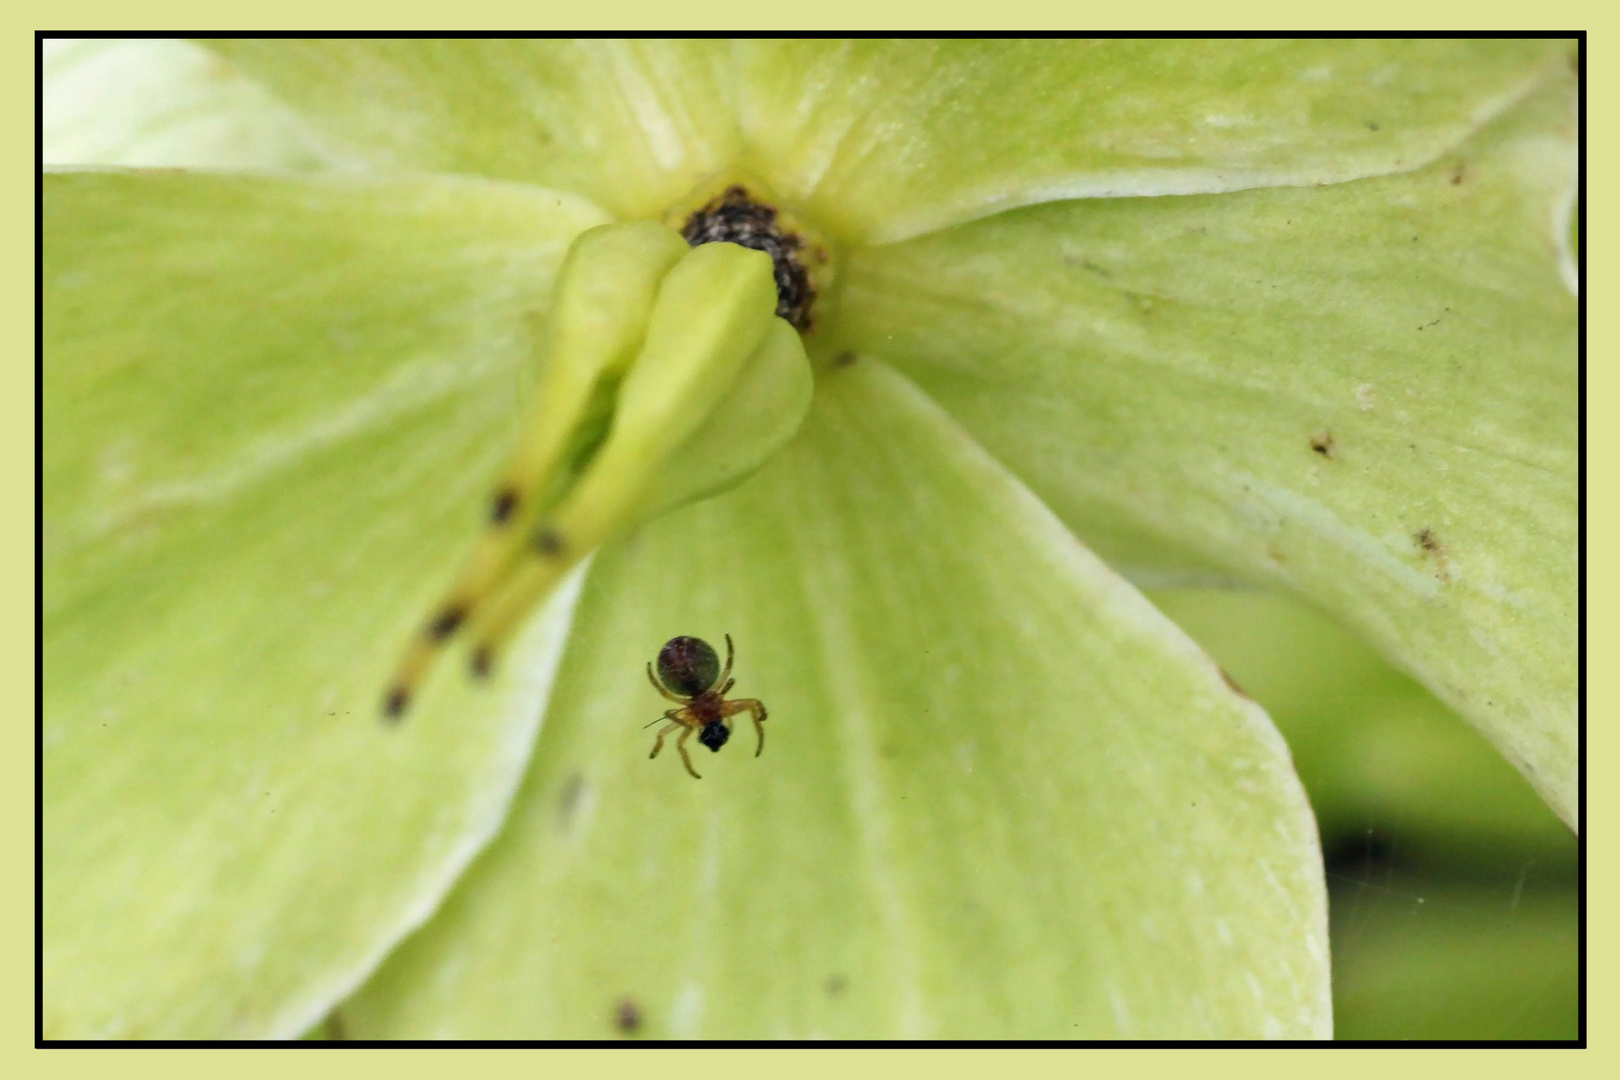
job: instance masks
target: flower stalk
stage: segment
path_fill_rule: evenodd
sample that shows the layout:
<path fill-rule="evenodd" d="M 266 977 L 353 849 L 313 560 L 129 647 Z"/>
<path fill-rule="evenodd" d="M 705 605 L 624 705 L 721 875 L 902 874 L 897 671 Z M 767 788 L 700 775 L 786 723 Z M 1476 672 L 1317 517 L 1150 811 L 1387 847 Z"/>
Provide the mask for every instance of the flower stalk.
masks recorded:
<path fill-rule="evenodd" d="M 758 467 L 793 435 L 810 403 L 810 367 L 796 330 L 776 314 L 778 299 L 771 256 L 733 243 L 706 243 L 694 248 L 666 226 L 644 221 L 591 228 L 574 241 L 558 280 L 547 330 L 541 390 L 491 499 L 488 523 L 461 575 L 408 646 L 383 699 L 384 716 L 401 719 L 444 645 L 466 625 L 475 640 L 468 659 L 473 674 L 485 677 L 514 634 L 585 555 L 651 517 L 734 484 Z"/>

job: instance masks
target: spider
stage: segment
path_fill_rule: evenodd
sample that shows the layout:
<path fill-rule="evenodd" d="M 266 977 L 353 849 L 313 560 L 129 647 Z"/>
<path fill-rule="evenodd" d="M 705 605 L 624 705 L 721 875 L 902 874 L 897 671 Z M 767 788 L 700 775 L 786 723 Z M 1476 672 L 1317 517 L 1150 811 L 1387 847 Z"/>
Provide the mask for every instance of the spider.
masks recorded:
<path fill-rule="evenodd" d="M 763 723 L 768 717 L 765 705 L 757 699 L 724 699 L 736 680 L 730 678 L 734 654 L 731 638 L 726 634 L 727 658 L 722 672 L 716 651 L 706 642 L 696 637 L 681 636 L 670 639 L 658 653 L 656 676 L 651 661 L 647 665 L 647 675 L 654 688 L 666 698 L 683 707 L 669 710 L 651 723 L 667 720 L 669 724 L 659 732 L 649 758 L 656 758 L 669 734 L 683 728 L 676 744 L 688 772 L 693 778 L 701 779 L 692 764 L 685 745 L 692 732 L 698 732 L 699 741 L 713 752 L 718 752 L 731 736 L 730 717 L 745 711 L 751 714 L 758 736 L 757 758 L 762 751 L 764 738 Z"/>

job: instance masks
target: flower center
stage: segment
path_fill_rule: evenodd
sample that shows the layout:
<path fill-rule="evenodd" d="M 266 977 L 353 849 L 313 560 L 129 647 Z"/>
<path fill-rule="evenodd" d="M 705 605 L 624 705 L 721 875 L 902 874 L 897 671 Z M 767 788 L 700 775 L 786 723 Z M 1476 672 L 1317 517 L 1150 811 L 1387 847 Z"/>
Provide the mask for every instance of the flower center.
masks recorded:
<path fill-rule="evenodd" d="M 691 246 L 726 241 L 766 253 L 773 261 L 778 303 L 775 313 L 802 333 L 812 330 L 814 301 L 828 282 L 830 257 L 826 244 L 774 205 L 741 183 L 733 183 L 684 217 L 675 212 L 673 223 Z"/>

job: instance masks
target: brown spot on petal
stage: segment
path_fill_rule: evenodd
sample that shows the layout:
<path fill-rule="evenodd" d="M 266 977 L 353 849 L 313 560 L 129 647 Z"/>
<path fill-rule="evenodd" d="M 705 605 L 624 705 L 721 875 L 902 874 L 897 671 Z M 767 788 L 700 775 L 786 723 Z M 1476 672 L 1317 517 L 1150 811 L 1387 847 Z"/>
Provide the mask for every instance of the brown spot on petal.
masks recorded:
<path fill-rule="evenodd" d="M 467 613 L 465 606 L 458 604 L 452 604 L 441 610 L 427 628 L 427 636 L 434 641 L 443 641 L 450 637 L 464 623 Z"/>
<path fill-rule="evenodd" d="M 517 506 L 518 500 L 518 495 L 516 491 L 508 486 L 498 491 L 492 500 L 490 520 L 492 524 L 497 525 L 505 524 L 511 517 Z"/>
<path fill-rule="evenodd" d="M 391 721 L 397 721 L 402 718 L 409 704 L 411 694 L 405 687 L 397 686 L 390 689 L 385 697 L 383 705 L 383 713 L 385 718 Z"/>
<path fill-rule="evenodd" d="M 582 774 L 575 772 L 565 783 L 558 800 L 558 811 L 559 823 L 566 832 L 571 826 L 585 790 L 585 782 Z"/>
<path fill-rule="evenodd" d="M 1436 577 L 1444 583 L 1449 583 L 1451 579 L 1447 549 L 1431 528 L 1425 527 L 1414 534 L 1413 539 L 1424 555 L 1434 566 Z"/>
<path fill-rule="evenodd" d="M 1231 691 L 1248 700 L 1253 700 L 1224 668 L 1216 666 L 1223 681 Z"/>

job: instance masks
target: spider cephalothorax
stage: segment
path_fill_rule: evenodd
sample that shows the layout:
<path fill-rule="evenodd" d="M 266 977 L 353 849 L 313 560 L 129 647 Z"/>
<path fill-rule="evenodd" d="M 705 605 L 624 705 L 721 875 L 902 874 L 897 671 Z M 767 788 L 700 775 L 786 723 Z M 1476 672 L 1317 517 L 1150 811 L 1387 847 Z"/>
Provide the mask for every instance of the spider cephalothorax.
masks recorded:
<path fill-rule="evenodd" d="M 695 730 L 702 745 L 717 753 L 731 736 L 730 717 L 745 711 L 751 715 L 758 734 L 757 758 L 763 749 L 763 722 L 768 716 L 764 703 L 756 699 L 725 699 L 734 682 L 730 677 L 734 653 L 729 633 L 726 638 L 727 658 L 722 671 L 715 649 L 699 638 L 683 636 L 670 639 L 658 653 L 656 675 L 652 662 L 647 665 L 647 676 L 658 693 L 683 707 L 668 710 L 654 722 L 668 721 L 668 725 L 659 732 L 650 757 L 657 757 L 668 734 L 682 730 L 676 744 L 688 772 L 695 778 L 702 779 L 692 766 L 685 744 Z"/>

